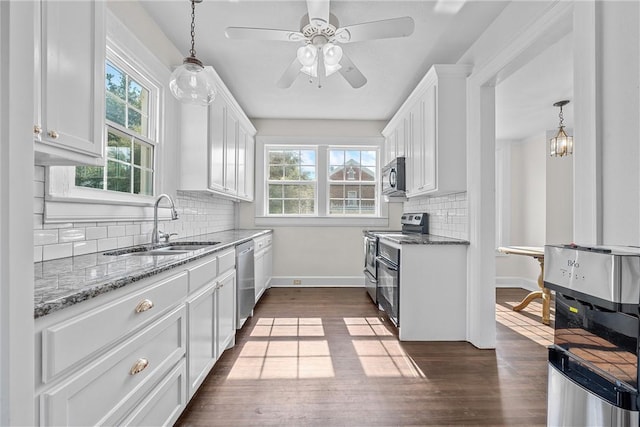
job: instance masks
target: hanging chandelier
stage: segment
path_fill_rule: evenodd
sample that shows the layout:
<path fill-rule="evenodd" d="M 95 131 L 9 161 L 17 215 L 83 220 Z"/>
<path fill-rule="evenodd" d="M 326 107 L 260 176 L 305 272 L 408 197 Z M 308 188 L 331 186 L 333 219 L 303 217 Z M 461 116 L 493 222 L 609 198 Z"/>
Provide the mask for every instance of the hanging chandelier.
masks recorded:
<path fill-rule="evenodd" d="M 550 150 L 550 156 L 555 157 L 561 157 L 573 153 L 573 136 L 568 136 L 564 129 L 563 118 L 563 107 L 571 101 L 564 100 L 552 104 L 556 107 L 560 107 L 559 118 L 559 128 L 554 138 L 551 138 L 549 146 Z"/>
<path fill-rule="evenodd" d="M 183 60 L 183 64 L 175 69 L 171 75 L 169 85 L 172 93 L 180 102 L 207 106 L 212 102 L 215 96 L 215 84 L 212 75 L 206 71 L 201 61 L 196 57 L 195 44 L 195 3 L 201 3 L 203 0 L 190 0 L 192 12 L 191 15 L 191 44 L 190 55 Z"/>

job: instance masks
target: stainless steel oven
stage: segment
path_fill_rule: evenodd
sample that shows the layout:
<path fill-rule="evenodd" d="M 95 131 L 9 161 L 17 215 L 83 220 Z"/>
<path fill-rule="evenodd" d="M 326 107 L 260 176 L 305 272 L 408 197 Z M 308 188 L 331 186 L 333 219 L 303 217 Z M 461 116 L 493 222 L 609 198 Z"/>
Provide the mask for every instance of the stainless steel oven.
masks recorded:
<path fill-rule="evenodd" d="M 365 232 L 364 237 L 364 268 L 363 272 L 365 277 L 365 287 L 369 295 L 374 303 L 377 303 L 377 264 L 376 260 L 377 254 L 378 237 L 373 234 Z"/>
<path fill-rule="evenodd" d="M 399 308 L 400 262 L 400 249 L 394 247 L 382 241 L 378 241 L 378 254 L 377 259 L 378 271 L 377 275 L 378 287 L 378 304 L 382 310 L 386 312 L 390 320 L 397 326 L 399 326 Z"/>
<path fill-rule="evenodd" d="M 554 328 L 554 344 L 549 349 L 548 425 L 561 426 L 587 425 L 618 426 L 638 426 L 640 422 L 640 395 L 638 391 L 638 364 L 640 328 L 640 250 L 636 248 L 610 247 L 580 247 L 575 245 L 555 246 L 547 245 L 545 249 L 545 286 L 556 292 L 556 306 Z"/>

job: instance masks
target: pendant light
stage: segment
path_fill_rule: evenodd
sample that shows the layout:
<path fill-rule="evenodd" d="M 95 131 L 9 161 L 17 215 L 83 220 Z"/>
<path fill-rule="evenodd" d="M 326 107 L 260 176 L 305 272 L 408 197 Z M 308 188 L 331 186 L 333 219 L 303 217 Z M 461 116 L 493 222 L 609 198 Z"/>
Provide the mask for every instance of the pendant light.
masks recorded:
<path fill-rule="evenodd" d="M 191 0 L 191 43 L 190 56 L 183 59 L 183 64 L 175 69 L 171 75 L 169 84 L 171 92 L 180 102 L 207 106 L 212 102 L 215 96 L 215 84 L 211 74 L 206 71 L 201 61 L 196 58 L 195 44 L 194 40 L 195 36 L 195 3 L 201 3 L 203 0 Z"/>
<path fill-rule="evenodd" d="M 564 100 L 552 104 L 556 107 L 560 107 L 559 118 L 559 128 L 557 133 L 554 137 L 550 139 L 550 156 L 555 157 L 561 157 L 573 153 L 573 137 L 567 135 L 564 129 L 563 120 L 563 112 L 562 107 L 571 101 Z"/>

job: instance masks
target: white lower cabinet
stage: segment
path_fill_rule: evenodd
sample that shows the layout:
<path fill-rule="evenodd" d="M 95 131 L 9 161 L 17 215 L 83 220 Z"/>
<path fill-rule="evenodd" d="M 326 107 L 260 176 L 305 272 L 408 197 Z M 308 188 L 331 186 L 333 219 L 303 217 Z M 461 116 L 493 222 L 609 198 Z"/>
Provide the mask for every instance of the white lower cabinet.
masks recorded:
<path fill-rule="evenodd" d="M 43 425 L 68 426 L 115 425 L 135 407 L 136 402 L 142 400 L 167 373 L 180 361 L 184 359 L 186 343 L 185 336 L 186 327 L 184 305 L 180 305 L 156 322 L 100 357 L 55 387 L 41 394 L 41 420 Z"/>
<path fill-rule="evenodd" d="M 35 355 L 35 415 L 40 426 L 134 425 L 172 425 L 225 349 L 235 345 L 235 323 L 236 291 L 235 248 L 215 253 L 180 268 L 151 277 L 36 319 Z"/>
<path fill-rule="evenodd" d="M 229 253 L 234 254 L 233 250 L 218 257 L 219 268 L 225 271 L 218 277 L 213 277 L 205 287 L 194 295 L 189 297 L 186 303 L 188 314 L 188 334 L 187 357 L 188 383 L 188 395 L 190 399 L 200 386 L 224 350 L 235 343 L 235 272 L 234 265 L 224 265 Z"/>
<path fill-rule="evenodd" d="M 254 256 L 255 282 L 255 301 L 257 303 L 265 291 L 269 286 L 272 275 L 272 234 L 270 233 L 253 240 L 255 249 Z"/>

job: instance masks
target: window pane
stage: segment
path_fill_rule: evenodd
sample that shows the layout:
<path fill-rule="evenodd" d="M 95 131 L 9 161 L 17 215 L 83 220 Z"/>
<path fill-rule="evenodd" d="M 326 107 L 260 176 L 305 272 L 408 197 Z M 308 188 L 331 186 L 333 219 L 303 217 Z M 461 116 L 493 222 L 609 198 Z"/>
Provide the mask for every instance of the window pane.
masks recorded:
<path fill-rule="evenodd" d="M 306 166 L 310 165 L 315 166 L 316 164 L 316 155 L 315 150 L 301 150 L 299 155 L 300 159 L 300 164 Z"/>
<path fill-rule="evenodd" d="M 284 200 L 284 213 L 287 214 L 299 214 L 300 212 L 299 205 L 299 201 L 297 200 Z"/>
<path fill-rule="evenodd" d="M 361 160 L 362 166 L 365 166 L 375 168 L 376 164 L 376 151 L 362 151 L 361 154 Z"/>
<path fill-rule="evenodd" d="M 330 150 L 329 155 L 330 161 L 330 165 L 334 166 L 338 166 L 342 167 L 344 164 L 344 151 L 342 150 Z"/>
<path fill-rule="evenodd" d="M 346 151 L 345 154 L 345 164 L 350 164 L 359 165 L 360 163 L 360 151 Z"/>
<path fill-rule="evenodd" d="M 106 91 L 114 95 L 124 101 L 125 101 L 125 93 L 126 79 L 124 73 L 109 62 L 107 60 L 106 65 L 105 79 L 106 85 Z"/>
<path fill-rule="evenodd" d="M 311 215 L 315 213 L 315 201 L 313 200 L 300 200 L 300 214 Z"/>
<path fill-rule="evenodd" d="M 299 196 L 302 199 L 315 199 L 315 185 L 309 184 L 302 184 L 298 186 Z"/>
<path fill-rule="evenodd" d="M 82 166 L 78 166 L 76 169 L 75 185 L 78 186 L 91 188 L 104 189 L 104 167 Z"/>
<path fill-rule="evenodd" d="M 303 166 L 299 169 L 301 169 L 301 180 L 315 180 L 316 178 L 316 170 L 315 166 Z"/>
<path fill-rule="evenodd" d="M 270 200 L 269 203 L 269 214 L 282 214 L 283 212 L 283 207 L 282 200 Z"/>
<path fill-rule="evenodd" d="M 280 180 L 284 179 L 284 166 L 270 166 L 269 171 L 270 171 L 269 176 L 269 180 Z"/>
<path fill-rule="evenodd" d="M 284 162 L 284 156 L 282 151 L 270 151 L 269 154 L 269 163 L 272 164 L 283 164 Z"/>
<path fill-rule="evenodd" d="M 275 198 L 282 198 L 283 196 L 283 187 L 282 185 L 274 184 L 269 184 L 268 189 L 269 193 L 269 197 L 270 199 Z"/>
<path fill-rule="evenodd" d="M 334 200 L 330 200 L 330 213 L 333 214 L 343 214 L 344 212 L 344 201 L 341 199 L 338 199 Z"/>
<path fill-rule="evenodd" d="M 338 180 L 340 181 L 345 179 L 344 176 L 344 167 L 342 166 L 331 166 L 330 168 L 329 175 L 329 179 L 332 180 Z"/>
<path fill-rule="evenodd" d="M 143 118 L 141 114 L 137 111 L 131 108 L 128 108 L 128 120 L 127 127 L 142 135 L 146 136 L 147 133 L 145 128 L 146 126 L 146 121 L 143 122 Z"/>
<path fill-rule="evenodd" d="M 128 100 L 129 104 L 146 114 L 148 113 L 147 109 L 148 103 L 148 90 L 146 89 L 134 80 L 130 78 L 129 82 L 128 95 Z"/>
<path fill-rule="evenodd" d="M 337 199 L 337 198 L 341 199 L 345 197 L 344 192 L 344 185 L 338 184 L 331 184 L 330 187 L 330 193 L 329 197 L 332 199 Z"/>
<path fill-rule="evenodd" d="M 361 170 L 361 180 L 364 181 L 376 181 L 376 171 L 375 167 L 362 167 Z"/>
<path fill-rule="evenodd" d="M 142 170 L 138 168 L 134 168 L 134 175 L 133 192 L 134 194 L 153 195 L 153 175 L 152 171 L 146 170 Z"/>
<path fill-rule="evenodd" d="M 131 166 L 123 163 L 107 160 L 107 189 L 112 191 L 127 192 L 131 192 Z"/>
<path fill-rule="evenodd" d="M 106 119 L 121 125 L 125 127 L 126 115 L 126 106 L 125 102 L 117 97 L 111 93 L 106 93 Z"/>
<path fill-rule="evenodd" d="M 296 166 L 285 166 L 284 169 L 284 179 L 287 180 L 300 180 L 301 178 L 299 166 L 295 165 Z"/>
<path fill-rule="evenodd" d="M 134 142 L 134 164 L 145 168 L 152 169 L 153 167 L 153 147 L 147 144 L 143 144 L 138 142 Z"/>
<path fill-rule="evenodd" d="M 284 186 L 284 198 L 293 199 L 297 199 L 299 196 L 299 187 L 296 185 L 288 185 Z"/>
<path fill-rule="evenodd" d="M 119 160 L 124 162 L 131 163 L 131 141 L 130 139 L 110 131 L 108 133 L 107 156 L 110 158 Z"/>

